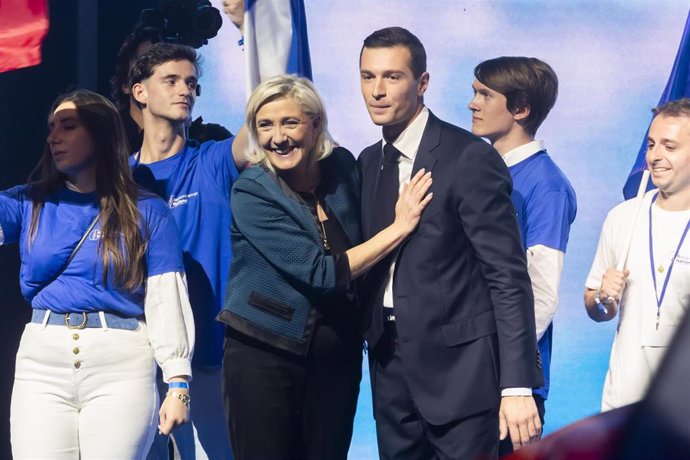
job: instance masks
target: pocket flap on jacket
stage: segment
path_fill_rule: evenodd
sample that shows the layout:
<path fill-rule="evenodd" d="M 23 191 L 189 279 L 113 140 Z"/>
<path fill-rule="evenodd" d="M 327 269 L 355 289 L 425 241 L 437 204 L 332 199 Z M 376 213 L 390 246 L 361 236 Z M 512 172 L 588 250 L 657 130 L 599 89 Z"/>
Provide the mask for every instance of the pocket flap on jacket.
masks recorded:
<path fill-rule="evenodd" d="M 442 326 L 441 330 L 445 345 L 450 346 L 457 345 L 474 340 L 478 338 L 492 334 L 496 332 L 496 323 L 493 309 L 474 316 Z"/>
<path fill-rule="evenodd" d="M 249 300 L 249 304 L 263 311 L 291 322 L 294 313 L 294 309 L 284 304 L 269 297 L 260 294 L 254 291 L 251 292 Z"/>

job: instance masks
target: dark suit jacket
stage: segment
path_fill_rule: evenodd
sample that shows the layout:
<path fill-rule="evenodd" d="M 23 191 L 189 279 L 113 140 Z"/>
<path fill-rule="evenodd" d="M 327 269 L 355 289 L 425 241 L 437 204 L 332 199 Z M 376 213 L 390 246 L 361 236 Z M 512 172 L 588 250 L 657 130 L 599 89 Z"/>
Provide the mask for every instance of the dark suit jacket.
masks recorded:
<path fill-rule="evenodd" d="M 399 249 L 395 257 L 394 302 L 399 348 L 410 393 L 422 416 L 431 424 L 444 424 L 481 411 L 498 407 L 501 388 L 540 386 L 542 379 L 537 365 L 536 338 L 532 291 L 511 198 L 512 182 L 507 168 L 497 152 L 481 139 L 462 129 L 444 122 L 430 114 L 415 160 L 413 174 L 421 168 L 432 171 L 432 201 L 424 211 L 419 227 Z M 370 226 L 382 148 L 380 141 L 364 150 L 359 158 L 362 175 L 362 221 L 365 239 L 372 237 Z M 379 300 L 384 283 L 375 266 L 362 282 L 362 299 L 366 309 L 365 337 L 374 351 L 382 332 L 383 314 Z"/>

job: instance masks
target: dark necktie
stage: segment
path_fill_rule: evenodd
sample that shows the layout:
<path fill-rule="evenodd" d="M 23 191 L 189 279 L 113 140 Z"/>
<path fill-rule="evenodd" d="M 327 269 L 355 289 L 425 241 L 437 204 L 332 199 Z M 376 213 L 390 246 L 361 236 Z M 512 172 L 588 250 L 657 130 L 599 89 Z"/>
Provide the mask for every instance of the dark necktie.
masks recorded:
<path fill-rule="evenodd" d="M 372 213 L 370 237 L 393 223 L 395 216 L 395 205 L 397 201 L 399 192 L 399 166 L 398 162 L 401 152 L 390 143 L 386 143 L 383 150 L 383 160 L 378 175 Z M 384 332 L 384 310 L 386 310 L 386 315 L 391 314 L 391 310 L 383 307 L 383 300 L 387 276 L 395 257 L 395 250 L 393 252 L 377 263 L 369 272 L 366 282 L 371 288 L 370 295 L 374 296 L 372 304 L 371 322 L 368 326 L 368 339 L 372 340 L 371 347 L 376 348 Z"/>
<path fill-rule="evenodd" d="M 399 192 L 399 169 L 398 162 L 401 152 L 390 143 L 386 143 L 383 150 L 383 161 L 379 172 L 375 195 L 373 203 L 373 214 L 371 224 L 371 234 L 372 236 L 393 223 L 395 216 L 395 205 L 397 201 Z"/>

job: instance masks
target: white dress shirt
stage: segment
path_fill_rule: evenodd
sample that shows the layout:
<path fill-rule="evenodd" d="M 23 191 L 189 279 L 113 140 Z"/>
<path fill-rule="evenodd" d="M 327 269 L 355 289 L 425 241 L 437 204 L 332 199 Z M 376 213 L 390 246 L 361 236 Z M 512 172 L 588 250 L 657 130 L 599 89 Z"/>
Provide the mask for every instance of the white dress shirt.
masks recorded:
<path fill-rule="evenodd" d="M 399 195 L 402 190 L 404 184 L 410 180 L 415 159 L 425 129 L 428 121 L 429 113 L 428 108 L 424 107 L 417 116 L 393 142 L 393 146 L 401 152 L 398 162 L 399 172 Z M 394 308 L 393 291 L 393 275 L 395 267 L 394 261 L 391 265 L 387 278 L 383 301 L 384 308 Z M 382 148 L 387 143 L 385 138 L 382 142 Z"/>

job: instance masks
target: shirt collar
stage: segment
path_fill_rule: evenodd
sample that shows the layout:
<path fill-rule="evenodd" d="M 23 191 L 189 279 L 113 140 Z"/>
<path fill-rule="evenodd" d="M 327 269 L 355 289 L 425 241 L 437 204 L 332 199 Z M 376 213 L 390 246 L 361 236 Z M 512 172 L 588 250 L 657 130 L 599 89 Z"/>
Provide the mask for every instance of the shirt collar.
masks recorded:
<path fill-rule="evenodd" d="M 508 167 L 514 166 L 540 151 L 544 150 L 544 143 L 540 140 L 536 140 L 522 145 L 511 150 L 504 155 L 503 154 L 503 159 Z"/>
<path fill-rule="evenodd" d="M 429 116 L 429 112 L 428 108 L 424 106 L 422 110 L 393 142 L 393 146 L 397 148 L 401 152 L 403 156 L 410 160 L 414 160 L 420 144 Z M 386 140 L 382 139 L 382 146 L 386 145 Z"/>

